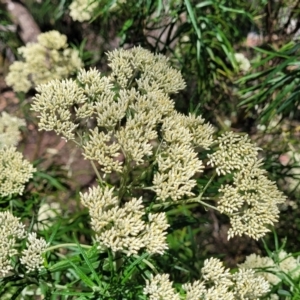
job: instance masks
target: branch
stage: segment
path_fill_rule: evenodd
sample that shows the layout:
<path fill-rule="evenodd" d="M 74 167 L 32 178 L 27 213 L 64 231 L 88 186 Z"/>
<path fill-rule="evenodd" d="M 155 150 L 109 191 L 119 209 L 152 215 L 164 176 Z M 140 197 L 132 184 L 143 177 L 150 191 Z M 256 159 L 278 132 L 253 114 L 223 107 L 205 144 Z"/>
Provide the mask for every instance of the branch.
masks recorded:
<path fill-rule="evenodd" d="M 10 13 L 12 21 L 18 26 L 18 33 L 21 39 L 24 43 L 25 44 L 29 42 L 35 42 L 37 41 L 37 37 L 41 32 L 37 24 L 28 10 L 24 5 L 18 2 L 17 2 L 9 0 L 6 1 L 7 11 Z"/>

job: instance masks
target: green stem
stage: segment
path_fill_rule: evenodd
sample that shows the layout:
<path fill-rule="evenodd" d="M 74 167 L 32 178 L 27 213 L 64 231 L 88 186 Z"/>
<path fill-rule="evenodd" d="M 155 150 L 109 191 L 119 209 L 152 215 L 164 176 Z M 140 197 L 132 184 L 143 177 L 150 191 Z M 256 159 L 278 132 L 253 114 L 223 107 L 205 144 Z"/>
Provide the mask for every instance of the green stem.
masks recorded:
<path fill-rule="evenodd" d="M 96 175 L 99 181 L 102 183 L 103 181 L 100 174 L 97 169 L 95 165 L 94 161 L 90 160 L 91 164 Z"/>
<path fill-rule="evenodd" d="M 218 211 L 220 210 L 218 208 L 207 203 L 202 201 L 203 200 L 199 200 L 195 202 L 199 203 L 202 204 L 202 205 L 215 210 Z"/>
<path fill-rule="evenodd" d="M 216 176 L 216 173 L 214 173 L 209 180 L 205 186 L 202 191 L 197 197 L 185 200 L 177 201 L 166 202 L 158 204 L 155 204 L 151 207 L 155 209 L 157 208 L 164 207 L 181 204 L 194 203 L 199 203 L 209 208 L 219 211 L 216 207 L 209 204 L 201 200 L 202 199 L 209 200 L 213 200 L 209 197 L 203 197 L 204 192 L 206 191 L 210 184 Z M 154 188 L 152 187 L 143 187 L 143 189 L 154 190 Z"/>
<path fill-rule="evenodd" d="M 125 157 L 125 163 L 122 174 L 121 179 L 121 181 L 119 190 L 118 194 L 119 200 L 120 202 L 126 191 L 128 179 L 130 171 L 129 163 L 127 161 L 126 154 Z M 124 151 L 123 152 L 124 154 Z"/>
<path fill-rule="evenodd" d="M 62 248 L 69 248 L 73 247 L 77 248 L 78 247 L 76 243 L 65 243 L 63 244 L 54 245 L 52 246 L 47 248 L 46 251 L 51 251 L 55 249 Z M 85 245 L 81 244 L 79 245 L 83 248 L 89 249 L 93 247 L 89 245 Z"/>
<path fill-rule="evenodd" d="M 200 200 L 202 198 L 202 196 L 210 184 L 216 176 L 216 173 L 214 173 L 209 180 L 205 186 L 202 191 L 199 195 L 200 196 L 198 196 Z"/>

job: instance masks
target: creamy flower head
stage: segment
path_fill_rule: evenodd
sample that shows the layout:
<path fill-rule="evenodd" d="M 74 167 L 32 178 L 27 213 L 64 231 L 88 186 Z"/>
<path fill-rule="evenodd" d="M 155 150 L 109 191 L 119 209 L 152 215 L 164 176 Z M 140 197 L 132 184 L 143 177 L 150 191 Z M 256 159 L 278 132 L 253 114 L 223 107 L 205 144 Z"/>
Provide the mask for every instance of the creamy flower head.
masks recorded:
<path fill-rule="evenodd" d="M 168 59 L 164 56 L 159 54 L 157 55 L 153 54 L 149 51 L 140 47 L 135 47 L 130 50 L 119 49 L 108 53 L 109 66 L 111 67 L 112 71 L 111 75 L 122 88 L 126 88 L 134 80 L 136 80 L 139 90 L 148 92 L 160 90 L 167 94 L 173 93 L 177 92 L 185 87 L 185 83 L 180 72 L 176 70 L 168 65 Z"/>
<path fill-rule="evenodd" d="M 158 164 L 158 172 L 154 175 L 153 182 L 154 190 L 160 200 L 164 201 L 169 198 L 175 201 L 182 199 L 185 196 L 193 196 L 192 188 L 196 185 L 196 180 L 192 178 L 197 172 L 202 172 L 203 167 L 202 162 L 198 159 L 197 155 L 189 145 L 183 145 L 175 144 L 170 147 L 166 147 L 157 157 L 156 160 Z"/>
<path fill-rule="evenodd" d="M 100 2 L 96 0 L 73 0 L 70 6 L 69 6 L 71 18 L 75 21 L 83 22 L 86 21 L 91 21 L 91 20 L 95 15 L 96 10 L 99 5 Z M 105 4 L 111 6 L 107 9 L 111 12 L 116 12 L 120 10 L 122 4 L 126 3 L 127 0 L 115 0 L 117 1 L 112 1 Z"/>
<path fill-rule="evenodd" d="M 106 134 L 103 132 L 99 132 L 97 127 L 96 129 L 90 131 L 90 139 L 83 148 L 84 152 L 83 155 L 86 159 L 95 160 L 99 163 L 102 172 L 108 174 L 114 171 L 118 172 L 122 172 L 123 166 L 122 168 L 122 163 L 117 158 L 120 154 L 120 145 L 114 141 L 111 134 Z"/>
<path fill-rule="evenodd" d="M 98 162 L 102 171 L 107 174 L 114 172 L 123 173 L 124 162 L 129 163 L 134 167 L 142 166 L 155 155 L 155 160 L 159 168 L 153 179 L 153 189 L 157 194 L 158 198 L 164 201 L 168 198 L 175 200 L 194 195 L 191 191 L 196 184 L 196 180 L 192 178 L 197 172 L 202 172 L 203 166 L 194 147 L 209 148 L 213 141 L 212 136 L 213 128 L 199 116 L 192 115 L 186 116 L 175 112 L 174 103 L 167 94 L 176 92 L 186 86 L 178 71 L 168 66 L 166 57 L 154 55 L 147 50 L 140 48 L 134 48 L 130 50 L 118 50 L 108 53 L 112 74 L 107 78 L 94 69 L 87 71 L 81 70 L 77 77 L 78 81 L 51 82 L 36 89 L 40 92 L 34 99 L 33 110 L 41 112 L 40 120 L 40 129 L 54 130 L 66 139 L 74 139 L 80 122 L 89 124 L 88 120 L 97 120 L 97 127 L 84 133 L 87 138 L 83 142 L 84 157 Z M 160 135 L 163 139 L 161 146 L 157 149 Z M 75 112 L 71 113 L 71 107 L 76 104 Z M 160 67 L 154 72 L 156 63 Z"/>
<path fill-rule="evenodd" d="M 59 33 L 58 31 L 53 30 L 48 32 L 40 34 L 37 38 L 38 43 L 47 48 L 57 50 L 66 48 L 68 46 L 67 41 L 67 37 L 64 35 Z"/>
<path fill-rule="evenodd" d="M 26 249 L 22 251 L 22 256 L 20 259 L 21 263 L 26 266 L 27 272 L 30 272 L 36 270 L 41 270 L 43 265 L 44 260 L 43 256 L 42 256 L 48 246 L 46 242 L 43 238 L 38 238 L 36 237 L 36 233 L 29 233 L 26 245 L 27 247 Z"/>
<path fill-rule="evenodd" d="M 244 54 L 240 53 L 235 53 L 234 56 L 238 64 L 240 70 L 244 72 L 247 72 L 251 67 L 250 61 L 246 58 Z"/>
<path fill-rule="evenodd" d="M 273 260 L 269 257 L 262 257 L 256 254 L 250 254 L 250 255 L 246 257 L 245 262 L 237 265 L 241 268 L 248 269 L 252 269 L 256 271 L 261 276 L 271 284 L 273 285 L 277 285 L 280 281 L 280 279 L 274 274 L 276 271 L 276 266 Z"/>
<path fill-rule="evenodd" d="M 146 251 L 153 254 L 156 253 L 162 254 L 167 247 L 166 240 L 166 230 L 169 226 L 166 217 L 165 213 L 155 214 L 150 214 L 147 222 L 143 220 L 145 213 L 142 201 L 142 198 L 133 198 L 122 206 L 119 206 L 119 200 L 114 194 L 114 189 L 95 187 L 80 195 L 82 204 L 88 208 L 91 219 L 91 225 L 96 234 L 96 240 L 101 248 L 103 246 L 110 248 L 113 252 L 122 251 L 128 255 L 137 254 L 140 249 L 146 248 Z"/>
<path fill-rule="evenodd" d="M 33 227 L 35 231 L 36 230 L 39 229 L 44 230 L 54 225 L 55 221 L 55 217 L 62 214 L 62 210 L 61 205 L 57 202 L 48 202 L 50 203 L 44 202 L 40 207 L 38 211 L 38 214 L 37 219 L 38 223 Z"/>
<path fill-rule="evenodd" d="M 226 132 L 219 137 L 217 142 L 218 144 L 218 149 L 212 154 L 208 154 L 209 160 L 208 164 L 216 168 L 217 175 L 223 174 L 227 174 L 231 173 L 236 170 L 242 170 L 245 166 L 251 165 L 257 161 L 258 151 L 260 148 L 256 147 L 251 141 L 247 135 L 242 136 L 231 132 Z"/>
<path fill-rule="evenodd" d="M 150 300 L 164 299 L 165 300 L 180 300 L 180 298 L 179 294 L 175 292 L 175 290 L 172 286 L 172 282 L 170 282 L 169 278 L 169 274 L 158 274 L 154 276 L 152 276 L 150 280 L 146 280 L 146 286 L 144 289 L 144 294 L 148 296 Z"/>
<path fill-rule="evenodd" d="M 197 280 L 192 283 L 187 283 L 182 285 L 182 289 L 186 292 L 185 298 L 183 299 L 190 300 L 202 299 L 211 300 L 220 299 L 225 300 L 248 299 L 259 299 L 267 294 L 270 289 L 268 282 L 262 277 L 258 275 L 251 269 L 238 269 L 235 273 L 231 273 L 229 269 L 225 269 L 222 262 L 218 259 L 215 258 L 205 259 L 203 268 L 201 270 L 202 276 L 202 280 Z M 176 297 L 175 291 L 172 287 L 172 282 L 170 282 L 168 274 L 159 274 L 152 278 L 153 282 L 146 280 L 146 286 L 143 292 L 157 297 L 152 299 L 170 299 L 168 298 L 164 298 L 164 293 L 158 294 L 162 291 L 165 292 L 167 296 L 172 295 Z"/>
<path fill-rule="evenodd" d="M 26 125 L 25 120 L 12 116 L 5 112 L 2 112 L 2 114 L 0 118 L 0 149 L 4 148 L 6 146 L 16 146 L 20 138 L 20 136 L 19 127 L 24 126 Z"/>
<path fill-rule="evenodd" d="M 114 172 L 122 173 L 124 164 L 134 167 L 143 166 L 156 155 L 160 169 L 154 181 L 154 188 L 160 199 L 165 200 L 168 196 L 175 200 L 180 199 L 184 196 L 193 195 L 191 190 L 197 182 L 192 177 L 203 168 L 201 162 L 197 157 L 194 147 L 208 148 L 212 142 L 212 127 L 204 122 L 203 118 L 192 115 L 187 117 L 175 113 L 174 103 L 167 94 L 174 93 L 183 88 L 185 84 L 180 72 L 167 65 L 167 57 L 156 55 L 140 47 L 129 50 L 118 50 L 108 53 L 112 73 L 108 77 L 93 69 L 87 71 L 81 70 L 77 77 L 77 81 L 52 81 L 47 84 L 38 86 L 38 93 L 34 99 L 32 109 L 40 113 L 40 129 L 54 130 L 68 140 L 76 140 L 76 131 L 82 138 L 78 141 L 82 145 L 84 158 L 97 161 L 102 171 L 107 174 Z M 165 151 L 166 147 L 161 147 L 162 151 L 157 149 L 160 134 L 171 149 Z M 170 166 L 169 160 L 173 161 Z"/>
<path fill-rule="evenodd" d="M 281 250 L 278 254 L 278 259 L 279 269 L 283 272 L 290 275 L 293 279 L 298 279 L 300 276 L 300 266 L 299 259 L 297 259 L 290 254 L 283 250 Z"/>
<path fill-rule="evenodd" d="M 202 163 L 193 147 L 194 133 L 191 129 L 193 126 L 187 126 L 185 116 L 174 112 L 172 115 L 165 118 L 161 127 L 161 131 L 162 143 L 160 147 L 160 150 L 156 156 L 156 161 L 158 166 L 158 170 L 155 174 L 153 180 L 153 190 L 156 192 L 158 199 L 164 201 L 169 198 L 175 201 L 179 200 L 186 196 L 193 196 L 192 188 L 196 185 L 196 180 L 192 178 L 195 174 L 203 171 L 203 167 Z"/>
<path fill-rule="evenodd" d="M 6 78 L 6 83 L 14 88 L 14 90 L 18 92 L 28 92 L 30 88 L 34 88 L 39 84 L 43 84 L 53 79 L 62 79 L 68 77 L 73 74 L 83 66 L 78 51 L 70 48 L 68 48 L 67 40 L 66 36 L 56 31 L 50 31 L 41 34 L 37 37 L 38 41 L 37 43 L 29 43 L 25 46 L 18 49 L 19 54 L 22 56 L 22 61 L 14 62 L 9 69 L 9 73 Z"/>
<path fill-rule="evenodd" d="M 264 236 L 269 230 L 268 225 L 272 225 L 278 220 L 279 214 L 278 205 L 283 203 L 287 199 L 282 192 L 278 190 L 274 182 L 270 181 L 265 174 L 267 172 L 260 168 L 261 164 L 259 161 L 252 165 L 246 166 L 234 175 L 233 184 L 222 185 L 219 191 L 221 196 L 218 202 L 218 208 L 221 213 L 227 214 L 230 218 L 231 227 L 228 232 L 228 237 L 230 238 L 236 235 L 240 236 L 245 234 L 255 239 L 258 239 Z"/>
<path fill-rule="evenodd" d="M 250 269 L 254 269 L 258 274 L 262 276 L 273 286 L 277 285 L 281 282 L 283 273 L 289 276 L 295 280 L 299 279 L 300 275 L 300 264 L 298 260 L 291 255 L 287 254 L 284 250 L 280 250 L 279 253 L 273 253 L 272 257 L 262 257 L 256 254 L 252 254 L 246 257 L 245 262 L 239 265 L 240 268 Z"/>
<path fill-rule="evenodd" d="M 232 275 L 232 279 L 234 283 L 234 287 L 235 299 L 258 299 L 267 294 L 270 290 L 270 286 L 268 282 L 261 276 L 257 276 L 254 270 L 248 269 L 239 268 L 238 272 L 237 272 Z"/>
<path fill-rule="evenodd" d="M 98 6 L 99 6 L 99 2 L 95 0 L 73 0 L 70 6 L 69 7 L 70 11 L 70 15 L 73 20 L 76 21 L 82 22 L 91 20 L 93 16 L 93 13 Z"/>
<path fill-rule="evenodd" d="M 9 196 L 15 194 L 22 194 L 25 187 L 25 183 L 29 181 L 29 179 L 33 177 L 33 172 L 35 172 L 35 168 L 26 160 L 23 157 L 21 153 L 17 152 L 14 147 L 9 147 L 11 148 L 6 148 L 0 149 L 0 183 L 1 181 L 0 190 L 0 196 L 2 197 Z"/>
<path fill-rule="evenodd" d="M 61 81 L 57 80 L 53 80 L 46 84 L 41 85 L 37 87 L 38 94 L 34 97 L 34 101 L 31 109 L 40 113 L 39 130 L 43 129 L 48 131 L 53 130 L 68 140 L 71 140 L 75 138 L 75 130 L 79 125 L 75 123 L 75 119 L 72 114 L 71 110 L 75 104 L 80 104 L 86 102 L 86 97 L 84 94 L 84 90 L 77 85 L 73 80 L 65 80 Z"/>
<path fill-rule="evenodd" d="M 14 216 L 9 212 L 7 211 L 5 212 L 0 212 L 0 234 L 1 238 L 0 241 L 0 278 L 4 277 L 14 268 L 11 264 L 11 257 L 17 254 L 16 246 L 17 240 L 25 238 L 26 235 L 24 227 L 26 227 L 18 220 L 20 219 Z"/>
<path fill-rule="evenodd" d="M 182 116 L 182 125 L 187 128 L 188 128 L 190 133 L 192 137 L 192 144 L 197 147 L 201 147 L 205 149 L 210 149 L 210 147 L 213 143 L 214 141 L 213 136 L 212 136 L 215 130 L 211 124 L 205 122 L 205 121 L 201 116 L 197 116 L 191 113 L 187 116 Z"/>

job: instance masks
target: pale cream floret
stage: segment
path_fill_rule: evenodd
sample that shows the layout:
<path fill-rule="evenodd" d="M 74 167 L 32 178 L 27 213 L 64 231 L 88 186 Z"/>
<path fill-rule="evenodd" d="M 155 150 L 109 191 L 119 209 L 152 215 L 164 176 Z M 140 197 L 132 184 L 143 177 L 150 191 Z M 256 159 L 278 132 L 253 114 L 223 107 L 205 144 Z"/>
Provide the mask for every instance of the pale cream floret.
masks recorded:
<path fill-rule="evenodd" d="M 79 52 L 74 49 L 68 48 L 67 37 L 54 30 L 38 35 L 38 43 L 29 43 L 25 46 L 17 49 L 22 58 L 22 61 L 17 61 L 12 64 L 9 69 L 9 72 L 5 80 L 8 85 L 13 87 L 14 91 L 19 92 L 28 92 L 30 88 L 35 88 L 37 85 L 46 83 L 54 79 L 63 79 L 68 77 L 73 74 L 82 67 L 83 63 L 79 56 Z"/>

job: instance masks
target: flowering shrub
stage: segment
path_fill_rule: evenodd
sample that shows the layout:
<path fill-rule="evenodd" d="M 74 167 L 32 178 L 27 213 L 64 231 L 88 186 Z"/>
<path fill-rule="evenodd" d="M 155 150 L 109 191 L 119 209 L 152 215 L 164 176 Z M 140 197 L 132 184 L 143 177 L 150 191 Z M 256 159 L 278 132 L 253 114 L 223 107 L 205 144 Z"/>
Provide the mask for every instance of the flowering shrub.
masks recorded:
<path fill-rule="evenodd" d="M 11 246 L 3 255 L 6 271 L 2 274 L 4 285 L 18 275 L 18 264 L 26 266 L 23 276 L 37 274 L 39 284 L 47 280 L 52 283 L 43 287 L 45 294 L 50 293 L 49 286 L 54 285 L 53 296 L 80 296 L 84 299 L 116 299 L 120 298 L 136 299 L 137 294 L 145 299 L 258 299 L 267 295 L 271 290 L 269 281 L 249 267 L 240 267 L 232 272 L 225 268 L 220 260 L 213 258 L 205 260 L 197 280 L 173 285 L 168 273 L 159 272 L 154 262 L 169 251 L 167 236 L 173 229 L 168 214 L 174 207 L 184 206 L 188 210 L 196 206 L 212 209 L 228 216 L 231 224 L 227 238 L 244 235 L 257 239 L 264 236 L 279 217 L 278 205 L 285 201 L 285 197 L 268 178 L 257 155 L 259 148 L 254 145 L 247 136 L 226 132 L 215 138 L 213 126 L 194 114 L 185 115 L 176 111 L 171 95 L 183 89 L 185 84 L 180 72 L 169 66 L 167 58 L 139 47 L 129 50 L 116 50 L 107 54 L 111 71 L 107 76 L 94 69 L 80 70 L 76 79 L 56 79 L 37 86 L 31 109 L 38 113 L 40 130 L 54 131 L 67 141 L 74 142 L 82 151 L 84 158 L 90 160 L 97 177 L 97 184 L 80 194 L 81 204 L 88 209 L 92 234 L 87 241 L 80 233 L 79 238 L 84 240 L 81 245 L 75 237 L 76 243 L 50 244 L 61 224 L 54 225 L 53 233 L 46 239 L 37 239 L 35 233 L 29 233 L 26 247 L 19 261 L 12 262 L 8 259 L 18 253 L 14 251 L 15 240 L 23 238 L 25 230 L 16 220 L 17 228 L 22 227 L 22 236 L 14 232 L 6 238 L 12 239 Z M 197 178 L 205 175 L 209 177 L 205 186 L 198 184 Z M 61 285 L 59 280 L 70 281 L 67 288 Z M 214 184 L 219 188 L 208 192 L 210 184 Z M 75 247 L 75 256 L 66 256 Z M 3 227 L 7 226 L 3 218 Z M 56 253 L 57 248 L 63 249 Z"/>
<path fill-rule="evenodd" d="M 195 175 L 203 172 L 204 166 L 198 155 L 205 149 L 216 149 L 213 153 L 207 155 L 208 164 L 216 168 L 216 173 L 211 176 L 230 174 L 234 175 L 233 182 L 220 187 L 215 209 L 230 216 L 232 226 L 228 237 L 245 234 L 257 239 L 270 230 L 266 225 L 276 223 L 279 213 L 277 205 L 285 202 L 285 197 L 266 176 L 257 157 L 259 149 L 246 137 L 229 132 L 222 135 L 215 141 L 213 137 L 214 128 L 200 117 L 191 114 L 186 116 L 175 111 L 173 102 L 168 96 L 184 88 L 185 84 L 179 72 L 167 66 L 167 59 L 160 55 L 154 55 L 140 47 L 128 51 L 116 50 L 108 54 L 109 64 L 112 69 L 110 76 L 104 76 L 95 70 L 80 71 L 77 80 L 54 81 L 38 86 L 32 109 L 40 113 L 39 129 L 55 131 L 67 140 L 73 140 L 82 150 L 85 158 L 97 162 L 106 179 L 115 171 L 120 178 L 120 192 L 114 192 L 122 196 L 114 200 L 112 189 L 106 201 L 108 206 L 122 204 L 124 196 L 132 196 L 132 191 L 125 186 L 153 191 L 155 203 L 167 202 L 171 205 L 188 201 L 194 201 L 206 205 L 202 200 L 201 190 L 196 188 Z M 136 184 L 132 186 L 128 180 L 130 173 L 141 168 L 146 172 L 153 175 L 152 185 L 147 187 Z M 101 194 L 93 189 L 94 197 L 102 198 Z M 189 199 L 197 194 L 196 198 Z"/>

